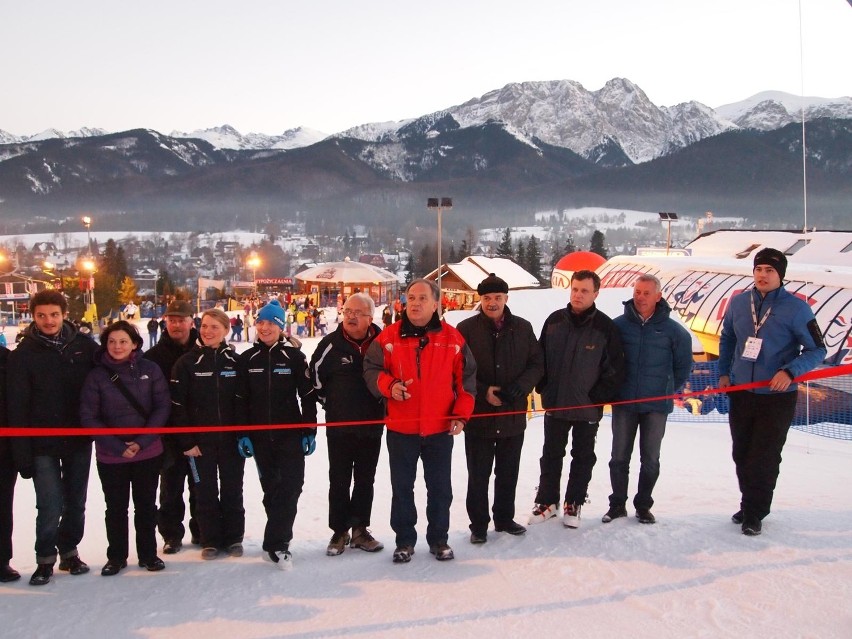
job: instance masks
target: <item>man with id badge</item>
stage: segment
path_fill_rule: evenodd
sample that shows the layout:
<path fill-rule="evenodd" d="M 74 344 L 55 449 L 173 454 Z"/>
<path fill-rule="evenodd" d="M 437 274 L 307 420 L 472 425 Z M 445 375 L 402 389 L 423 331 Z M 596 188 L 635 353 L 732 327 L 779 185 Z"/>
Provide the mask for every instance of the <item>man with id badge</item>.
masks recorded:
<path fill-rule="evenodd" d="M 734 297 L 726 311 L 720 337 L 719 388 L 768 380 L 768 386 L 729 393 L 730 405 L 729 421 L 732 439 L 732 453 L 741 494 L 740 510 L 732 516 L 732 522 L 741 525 L 742 533 L 752 537 L 762 533 L 762 521 L 769 513 L 781 462 L 781 453 L 796 409 L 797 387 L 793 380 L 818 366 L 826 356 L 822 334 L 808 303 L 786 291 L 782 283 L 787 269 L 787 259 L 783 253 L 773 248 L 763 248 L 754 257 L 754 288 Z"/>

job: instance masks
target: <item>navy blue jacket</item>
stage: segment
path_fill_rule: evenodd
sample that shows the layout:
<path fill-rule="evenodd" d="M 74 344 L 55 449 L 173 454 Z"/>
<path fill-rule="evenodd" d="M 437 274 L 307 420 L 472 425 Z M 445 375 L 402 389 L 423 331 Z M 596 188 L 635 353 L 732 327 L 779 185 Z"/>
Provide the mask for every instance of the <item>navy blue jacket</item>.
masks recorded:
<path fill-rule="evenodd" d="M 825 359 L 827 353 L 820 330 L 813 313 L 807 303 L 791 294 L 782 286 L 761 298 L 759 291 L 752 289 L 734 297 L 725 313 L 719 345 L 719 375 L 729 375 L 731 384 L 735 385 L 771 379 L 777 371 L 787 369 L 792 377 L 797 377 L 813 369 Z M 750 299 L 754 300 L 759 323 L 768 311 L 769 316 L 757 335 L 764 341 L 756 361 L 743 360 L 741 356 L 747 339 L 755 334 Z M 760 394 L 772 393 L 767 386 L 751 391 Z M 798 390 L 796 384 L 791 384 L 787 392 Z"/>
<path fill-rule="evenodd" d="M 657 304 L 654 314 L 644 323 L 631 300 L 624 302 L 624 313 L 614 320 L 621 335 L 626 361 L 626 376 L 618 397 L 620 401 L 671 395 L 685 384 L 692 369 L 692 338 L 687 329 L 670 317 L 671 308 L 662 298 Z M 671 413 L 673 409 L 673 399 L 619 405 L 618 409 L 632 412 L 656 412 Z"/>

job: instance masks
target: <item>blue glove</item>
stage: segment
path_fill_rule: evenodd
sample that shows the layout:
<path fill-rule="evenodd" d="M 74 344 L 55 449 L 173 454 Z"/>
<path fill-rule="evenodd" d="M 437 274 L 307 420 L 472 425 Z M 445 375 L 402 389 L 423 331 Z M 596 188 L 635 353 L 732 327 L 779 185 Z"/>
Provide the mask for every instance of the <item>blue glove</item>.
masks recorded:
<path fill-rule="evenodd" d="M 254 452 L 253 445 L 249 437 L 245 436 L 238 440 L 237 445 L 238 451 L 240 455 L 244 458 L 250 458 L 254 456 Z"/>
<path fill-rule="evenodd" d="M 314 433 L 309 433 L 302 436 L 301 442 L 303 454 L 307 456 L 311 455 L 316 449 L 316 438 Z"/>

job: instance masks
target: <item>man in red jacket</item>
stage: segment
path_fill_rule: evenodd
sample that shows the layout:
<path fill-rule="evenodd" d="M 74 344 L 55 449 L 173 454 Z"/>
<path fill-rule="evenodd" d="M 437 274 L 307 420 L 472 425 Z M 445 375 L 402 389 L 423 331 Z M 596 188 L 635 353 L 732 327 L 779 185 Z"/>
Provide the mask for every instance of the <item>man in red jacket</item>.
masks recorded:
<path fill-rule="evenodd" d="M 422 459 L 427 491 L 427 541 L 437 560 L 453 560 L 453 552 L 448 543 L 449 513 L 452 500 L 451 467 L 453 438 L 447 436 L 460 434 L 473 411 L 476 388 L 476 363 L 461 334 L 440 319 L 437 312 L 440 296 L 436 283 L 418 278 L 407 287 L 407 306 L 400 321 L 383 330 L 369 347 L 364 362 L 365 381 L 373 395 L 387 399 L 387 439 L 392 485 L 391 526 L 396 534 L 396 549 L 393 556 L 394 563 L 407 563 L 414 552 L 417 536 L 415 525 L 417 518 L 414 490 L 418 459 Z"/>

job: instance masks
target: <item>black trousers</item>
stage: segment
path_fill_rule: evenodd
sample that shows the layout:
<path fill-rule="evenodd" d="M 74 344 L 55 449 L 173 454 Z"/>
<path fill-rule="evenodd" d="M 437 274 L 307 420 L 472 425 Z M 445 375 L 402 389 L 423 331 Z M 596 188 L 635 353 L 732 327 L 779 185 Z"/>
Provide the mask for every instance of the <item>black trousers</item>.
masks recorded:
<path fill-rule="evenodd" d="M 565 499 L 567 503 L 580 505 L 585 502 L 589 485 L 596 460 L 595 447 L 598 422 L 564 420 L 545 415 L 544 424 L 545 435 L 542 455 L 540 459 L 540 476 L 539 485 L 535 501 L 539 504 L 559 504 L 559 499 L 562 468 L 569 435 L 573 430 L 571 453 L 571 461 Z"/>
<path fill-rule="evenodd" d="M 14 492 L 17 476 L 10 451 L 4 451 L 0 456 L 0 565 L 8 564 L 13 556 L 12 538 L 13 528 L 13 508 Z"/>
<path fill-rule="evenodd" d="M 140 561 L 151 561 L 157 556 L 156 529 L 157 514 L 156 497 L 161 458 L 157 457 L 142 461 L 111 464 L 97 463 L 97 468 L 104 494 L 106 507 L 105 520 L 108 544 L 107 559 L 119 562 L 127 560 L 129 553 L 129 541 L 128 510 L 131 493 L 134 507 L 134 523 L 137 556 Z"/>
<path fill-rule="evenodd" d="M 236 443 L 228 440 L 219 443 L 199 445 L 202 455 L 194 457 L 199 479 L 196 487 L 197 516 L 202 547 L 226 548 L 232 544 L 242 542 L 245 530 L 245 512 L 243 504 L 243 483 L 245 459 L 238 452 Z"/>
<path fill-rule="evenodd" d="M 495 524 L 499 527 L 513 521 L 515 513 L 515 501 L 521 455 L 524 438 L 523 432 L 518 435 L 507 437 L 482 437 L 465 434 L 465 453 L 467 462 L 468 478 L 466 505 L 472 531 L 482 533 L 486 532 L 490 521 L 489 512 L 489 486 L 493 466 L 494 474 L 494 490 L 493 517 Z"/>
<path fill-rule="evenodd" d="M 267 517 L 262 548 L 268 552 L 286 549 L 293 536 L 293 527 L 297 511 L 298 502 L 304 482 L 305 466 L 305 458 L 301 445 L 301 431 L 296 429 L 281 435 L 276 434 L 276 441 L 270 443 L 256 442 L 254 458 L 260 475 L 260 482 L 264 494 L 263 503 Z"/>
<path fill-rule="evenodd" d="M 187 458 L 182 453 L 175 444 L 166 441 L 164 443 L 166 450 L 163 468 L 160 471 L 159 504 L 157 516 L 157 523 L 160 534 L 165 541 L 182 541 L 185 533 L 184 521 L 186 510 L 186 503 L 184 497 L 184 486 L 188 485 L 188 497 L 190 517 L 189 526 L 191 537 L 195 539 L 200 539 L 196 514 L 195 484 L 191 474 Z"/>
<path fill-rule="evenodd" d="M 740 391 L 729 394 L 730 405 L 729 422 L 732 439 L 732 455 L 735 465 L 741 496 L 741 508 L 746 515 L 754 515 L 761 519 L 769 514 L 782 458 L 781 454 L 795 413 L 797 392 L 762 394 Z"/>
<path fill-rule="evenodd" d="M 374 492 L 374 481 L 381 448 L 381 437 L 366 437 L 348 432 L 337 432 L 332 428 L 327 430 L 327 442 L 329 466 L 329 508 L 328 525 L 334 532 L 342 532 L 357 526 L 370 527 Z"/>

